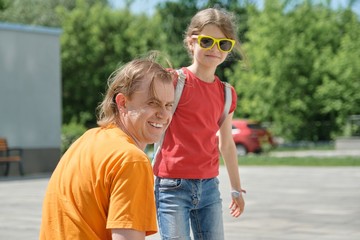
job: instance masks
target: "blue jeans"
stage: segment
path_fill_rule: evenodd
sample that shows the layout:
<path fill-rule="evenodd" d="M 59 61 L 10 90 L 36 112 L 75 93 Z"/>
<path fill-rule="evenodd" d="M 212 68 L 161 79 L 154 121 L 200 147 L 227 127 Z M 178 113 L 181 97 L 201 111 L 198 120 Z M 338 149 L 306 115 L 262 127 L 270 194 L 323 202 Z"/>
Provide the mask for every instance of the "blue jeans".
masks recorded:
<path fill-rule="evenodd" d="M 224 240 L 224 235 L 222 213 L 222 202 L 219 189 L 219 181 L 217 178 L 205 179 L 177 179 L 161 178 L 157 177 L 155 181 L 155 192 L 159 230 L 162 240 L 190 240 L 190 223 L 195 240 Z"/>

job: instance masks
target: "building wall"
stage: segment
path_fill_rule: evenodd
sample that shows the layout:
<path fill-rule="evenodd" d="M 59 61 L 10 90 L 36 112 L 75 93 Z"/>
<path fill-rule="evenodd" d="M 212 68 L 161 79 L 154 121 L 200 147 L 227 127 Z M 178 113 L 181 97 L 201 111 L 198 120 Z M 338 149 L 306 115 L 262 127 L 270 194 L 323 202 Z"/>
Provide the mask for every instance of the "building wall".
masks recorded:
<path fill-rule="evenodd" d="M 20 147 L 24 149 L 24 155 L 23 162 L 26 175 L 38 172 L 49 172 L 54 169 L 60 157 L 61 135 L 61 121 L 62 117 L 61 106 L 61 77 L 60 44 L 59 38 L 61 33 L 60 29 L 0 23 L 0 136 L 7 138 L 10 147 Z M 11 174 L 18 174 L 17 166 L 11 166 Z"/>

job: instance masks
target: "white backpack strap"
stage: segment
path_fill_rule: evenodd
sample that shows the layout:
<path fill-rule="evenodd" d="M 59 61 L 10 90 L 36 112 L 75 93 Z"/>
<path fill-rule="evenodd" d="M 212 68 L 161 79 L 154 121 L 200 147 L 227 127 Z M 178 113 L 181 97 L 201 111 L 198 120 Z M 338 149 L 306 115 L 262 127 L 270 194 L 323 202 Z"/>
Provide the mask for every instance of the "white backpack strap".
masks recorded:
<path fill-rule="evenodd" d="M 225 100 L 224 110 L 222 115 L 218 123 L 218 124 L 220 128 L 222 124 L 226 118 L 229 113 L 231 105 L 232 100 L 231 89 L 231 85 L 229 83 L 225 82 L 223 82 L 224 86 Z"/>
<path fill-rule="evenodd" d="M 178 69 L 177 71 L 176 69 L 178 76 L 178 80 L 176 85 L 175 92 L 174 103 L 172 109 L 172 113 L 173 115 L 175 111 L 179 102 L 185 84 L 186 76 L 183 71 L 182 69 Z M 164 138 L 166 131 L 162 134 L 162 135 L 160 140 L 154 144 L 154 153 L 152 163 L 153 167 L 155 164 L 157 155 L 161 148 Z"/>
<path fill-rule="evenodd" d="M 178 74 L 178 79 L 177 84 L 175 90 L 175 95 L 174 102 L 172 110 L 172 113 L 174 113 L 176 109 L 180 99 L 185 83 L 186 76 L 183 71 L 182 69 L 177 69 L 179 70 L 176 70 Z"/>

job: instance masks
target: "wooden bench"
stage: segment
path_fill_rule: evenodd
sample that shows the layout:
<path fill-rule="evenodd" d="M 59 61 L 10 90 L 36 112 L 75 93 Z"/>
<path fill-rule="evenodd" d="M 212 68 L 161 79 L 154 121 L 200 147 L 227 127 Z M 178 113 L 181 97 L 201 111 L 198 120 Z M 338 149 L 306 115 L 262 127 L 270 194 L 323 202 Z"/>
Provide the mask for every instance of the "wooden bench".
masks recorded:
<path fill-rule="evenodd" d="M 0 138 L 0 164 L 6 164 L 4 176 L 8 176 L 10 168 L 10 163 L 16 162 L 17 164 L 18 162 L 19 172 L 22 177 L 24 174 L 24 172 L 22 162 L 22 149 L 20 148 L 9 148 L 7 144 L 7 140 L 4 138 Z"/>

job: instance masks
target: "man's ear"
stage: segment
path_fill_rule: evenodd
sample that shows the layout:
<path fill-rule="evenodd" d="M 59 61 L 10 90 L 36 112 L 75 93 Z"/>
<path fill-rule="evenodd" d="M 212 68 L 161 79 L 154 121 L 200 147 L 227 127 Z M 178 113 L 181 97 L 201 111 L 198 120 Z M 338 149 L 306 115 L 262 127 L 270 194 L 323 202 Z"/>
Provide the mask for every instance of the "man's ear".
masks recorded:
<path fill-rule="evenodd" d="M 126 108 L 126 98 L 122 93 L 118 93 L 115 98 L 116 103 L 119 110 L 122 110 Z"/>

